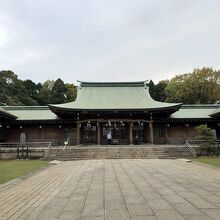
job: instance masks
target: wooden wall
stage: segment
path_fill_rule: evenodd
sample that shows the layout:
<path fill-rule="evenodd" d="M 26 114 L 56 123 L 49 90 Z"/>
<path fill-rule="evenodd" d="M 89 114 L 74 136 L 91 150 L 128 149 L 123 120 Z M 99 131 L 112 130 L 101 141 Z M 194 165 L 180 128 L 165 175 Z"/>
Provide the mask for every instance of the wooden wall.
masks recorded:
<path fill-rule="evenodd" d="M 172 126 L 166 128 L 166 143 L 169 144 L 183 144 L 185 143 L 185 139 L 190 139 L 195 138 L 196 134 L 195 126 L 180 126 L 176 125 L 174 126 L 170 125 Z"/>
<path fill-rule="evenodd" d="M 70 144 L 75 144 L 76 130 L 75 128 L 67 127 L 50 126 L 42 126 L 42 129 L 38 126 L 32 126 L 24 127 L 23 125 L 23 128 L 17 127 L 12 127 L 7 129 L 7 142 L 19 142 L 20 140 L 20 135 L 23 131 L 26 135 L 26 141 L 29 142 L 51 142 L 53 146 L 54 145 L 64 145 L 64 140 L 65 142 L 68 138 Z"/>

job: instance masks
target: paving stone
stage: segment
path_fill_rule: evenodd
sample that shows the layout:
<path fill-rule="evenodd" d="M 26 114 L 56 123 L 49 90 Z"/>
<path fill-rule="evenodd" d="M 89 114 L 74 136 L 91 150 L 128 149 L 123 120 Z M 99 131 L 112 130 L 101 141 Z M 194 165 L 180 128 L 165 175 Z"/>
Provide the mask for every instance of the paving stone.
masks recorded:
<path fill-rule="evenodd" d="M 157 220 L 159 219 L 155 216 L 131 216 L 131 220 Z"/>
<path fill-rule="evenodd" d="M 68 211 L 73 212 L 77 214 L 77 213 L 81 213 L 84 205 L 84 203 L 80 202 L 76 201 L 78 202 L 73 201 L 69 201 L 64 208 L 63 211 L 67 211 L 68 213 Z"/>
<path fill-rule="evenodd" d="M 126 210 L 106 210 L 105 220 L 130 220 L 128 213 Z"/>
<path fill-rule="evenodd" d="M 200 198 L 201 199 L 188 199 L 188 201 L 190 201 L 195 207 L 196 205 L 196 207 L 201 209 L 202 208 L 218 208 L 218 207 L 209 202 L 205 200 Z"/>
<path fill-rule="evenodd" d="M 64 211 L 60 214 L 59 219 L 62 220 L 80 220 L 80 218 L 81 214 L 79 213 L 80 214 L 76 214 L 74 211 L 74 213 L 70 211 Z"/>
<path fill-rule="evenodd" d="M 124 196 L 125 202 L 128 203 L 145 203 L 145 201 L 142 196 L 138 195 L 139 196 Z"/>
<path fill-rule="evenodd" d="M 88 204 L 90 205 L 85 205 L 85 206 L 82 212 L 82 216 L 104 216 L 104 208 L 101 206 L 99 206 L 95 204 Z"/>
<path fill-rule="evenodd" d="M 124 203 L 123 199 L 119 200 L 106 200 L 105 205 L 105 209 L 117 209 L 122 210 L 126 209 L 125 203 Z"/>
<path fill-rule="evenodd" d="M 130 216 L 140 216 L 149 215 L 153 215 L 153 213 L 149 205 L 145 204 L 138 204 L 130 203 L 132 204 L 128 204 L 127 207 L 128 211 Z"/>
<path fill-rule="evenodd" d="M 216 220 L 219 220 L 220 218 L 220 209 L 202 209 L 203 212 L 210 217 Z"/>
<path fill-rule="evenodd" d="M 26 178 L 0 189 L 0 219 L 15 220 L 53 220 L 58 219 L 105 220 L 112 220 L 129 219 L 133 220 L 178 219 L 200 220 L 220 219 L 220 171 L 211 167 L 205 167 L 201 165 L 193 163 L 184 163 L 174 160 L 146 160 L 142 159 L 128 160 L 100 160 L 70 161 L 61 163 L 36 173 Z"/>
<path fill-rule="evenodd" d="M 156 216 L 158 219 L 159 220 L 184 220 L 184 217 L 179 214 L 176 210 L 154 210 L 154 212 Z"/>
<path fill-rule="evenodd" d="M 192 205 L 190 204 L 174 204 L 175 208 L 182 214 L 202 214 L 201 211 Z"/>
<path fill-rule="evenodd" d="M 68 200 L 67 198 L 59 198 L 57 197 L 55 198 L 50 202 L 49 207 L 59 207 L 60 208 L 65 206 Z"/>
<path fill-rule="evenodd" d="M 187 203 L 189 202 L 181 197 L 182 196 L 176 195 L 164 195 L 164 198 L 170 202 L 171 203 L 175 203 L 173 204 L 178 203 Z"/>
<path fill-rule="evenodd" d="M 157 200 L 148 201 L 149 206 L 153 209 L 173 209 L 175 208 L 171 206 L 166 200 L 159 199 Z"/>
<path fill-rule="evenodd" d="M 61 207 L 49 207 L 51 208 L 46 208 L 43 212 L 41 215 L 40 213 L 39 220 L 59 219 L 58 218 L 61 213 L 63 208 Z"/>
<path fill-rule="evenodd" d="M 200 215 L 183 215 L 183 217 L 187 220 L 211 220 L 211 218 L 204 214 Z"/>
<path fill-rule="evenodd" d="M 149 200 L 161 199 L 162 197 L 159 193 L 155 192 L 146 192 L 142 193 L 142 195 L 145 199 L 151 201 Z"/>
<path fill-rule="evenodd" d="M 127 188 L 125 189 L 121 189 L 122 191 L 122 195 L 133 195 L 138 196 L 139 194 L 138 190 L 133 188 L 132 189 L 128 188 L 130 189 Z"/>
<path fill-rule="evenodd" d="M 104 216 L 83 216 L 79 219 L 82 220 L 104 220 Z"/>

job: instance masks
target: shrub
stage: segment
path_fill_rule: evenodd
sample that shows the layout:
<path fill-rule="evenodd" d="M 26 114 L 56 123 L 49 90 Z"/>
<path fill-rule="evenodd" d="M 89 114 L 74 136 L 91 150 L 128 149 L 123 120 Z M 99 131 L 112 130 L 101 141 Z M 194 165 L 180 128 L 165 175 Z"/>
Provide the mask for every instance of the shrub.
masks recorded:
<path fill-rule="evenodd" d="M 196 138 L 199 140 L 203 140 L 205 142 L 201 144 L 200 143 L 199 149 L 202 153 L 202 151 L 207 153 L 206 154 L 207 156 L 211 154 L 215 153 L 216 150 L 215 145 L 215 137 L 211 129 L 206 125 L 200 125 L 195 128 L 197 132 L 197 134 Z"/>

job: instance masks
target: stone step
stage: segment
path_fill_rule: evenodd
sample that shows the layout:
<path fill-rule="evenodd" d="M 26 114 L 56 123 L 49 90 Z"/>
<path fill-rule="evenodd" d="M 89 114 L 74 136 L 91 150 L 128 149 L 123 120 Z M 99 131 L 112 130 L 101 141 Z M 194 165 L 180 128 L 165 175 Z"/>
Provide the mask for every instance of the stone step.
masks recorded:
<path fill-rule="evenodd" d="M 185 157 L 190 158 L 191 156 L 190 151 L 189 153 L 185 147 L 136 147 L 138 146 L 130 147 L 122 147 L 118 146 L 120 147 L 76 147 L 69 149 L 51 149 L 47 159 L 71 160 L 88 159 L 135 159 L 142 158 L 151 159 L 155 158 L 164 159 L 174 159 L 182 157 Z"/>

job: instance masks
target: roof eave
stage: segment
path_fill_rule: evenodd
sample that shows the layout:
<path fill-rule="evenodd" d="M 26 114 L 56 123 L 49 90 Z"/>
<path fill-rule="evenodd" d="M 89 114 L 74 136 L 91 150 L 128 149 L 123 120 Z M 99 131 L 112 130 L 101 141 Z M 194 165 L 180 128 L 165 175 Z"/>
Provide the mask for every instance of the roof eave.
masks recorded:
<path fill-rule="evenodd" d="M 18 117 L 9 113 L 0 111 L 0 116 L 7 119 L 11 119 L 10 120 L 14 119 L 14 120 L 18 118 Z"/>
<path fill-rule="evenodd" d="M 56 114 L 57 112 L 62 111 L 74 112 L 91 111 L 148 111 L 146 112 L 157 111 L 172 110 L 177 111 L 181 108 L 182 104 L 177 104 L 175 105 L 163 107 L 151 108 L 135 108 L 117 109 L 109 109 L 105 108 L 101 109 L 89 109 L 73 108 L 61 107 L 53 105 L 48 105 L 51 111 Z"/>

